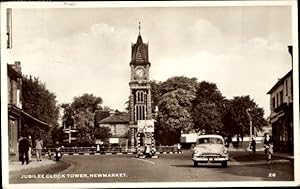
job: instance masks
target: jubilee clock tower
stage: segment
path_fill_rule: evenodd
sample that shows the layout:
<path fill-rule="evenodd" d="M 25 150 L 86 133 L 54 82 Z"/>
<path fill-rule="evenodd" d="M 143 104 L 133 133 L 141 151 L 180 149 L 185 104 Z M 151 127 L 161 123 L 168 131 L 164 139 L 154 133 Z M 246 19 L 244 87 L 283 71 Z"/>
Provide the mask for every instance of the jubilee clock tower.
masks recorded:
<path fill-rule="evenodd" d="M 149 70 L 151 65 L 149 61 L 148 47 L 148 43 L 144 43 L 140 31 L 140 24 L 139 27 L 139 32 L 136 43 L 131 45 L 131 58 L 130 65 L 131 73 L 129 85 L 130 87 L 130 99 L 129 103 L 130 119 L 130 139 L 131 147 L 133 148 L 137 147 L 137 151 L 141 147 L 152 143 L 152 148 L 154 142 L 153 133 L 150 129 L 146 130 L 146 125 L 141 128 L 143 123 L 147 123 L 151 122 L 152 118 L 151 97 L 150 83 L 149 76 Z"/>

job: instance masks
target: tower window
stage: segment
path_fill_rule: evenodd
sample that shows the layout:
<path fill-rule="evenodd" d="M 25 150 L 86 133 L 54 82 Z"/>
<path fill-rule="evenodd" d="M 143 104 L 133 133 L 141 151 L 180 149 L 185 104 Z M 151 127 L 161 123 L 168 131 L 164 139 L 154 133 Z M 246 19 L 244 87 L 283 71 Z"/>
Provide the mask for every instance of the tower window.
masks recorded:
<path fill-rule="evenodd" d="M 136 117 L 135 116 L 136 120 L 145 120 L 145 109 L 146 111 L 145 105 L 141 104 L 137 104 L 135 107 L 135 111 L 136 115 L 135 113 Z"/>
<path fill-rule="evenodd" d="M 144 103 L 145 99 L 144 97 L 145 93 L 144 91 L 137 91 L 136 94 L 136 102 L 139 103 Z"/>

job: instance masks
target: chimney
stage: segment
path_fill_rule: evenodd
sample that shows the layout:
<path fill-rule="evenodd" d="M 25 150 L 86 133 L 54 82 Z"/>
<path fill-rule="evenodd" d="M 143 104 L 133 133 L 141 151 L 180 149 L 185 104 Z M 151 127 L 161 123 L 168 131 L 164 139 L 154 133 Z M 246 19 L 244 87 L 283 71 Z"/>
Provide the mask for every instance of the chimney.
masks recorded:
<path fill-rule="evenodd" d="M 15 71 L 19 72 L 20 74 L 21 72 L 21 62 L 19 61 L 15 61 L 15 63 L 14 67 Z"/>

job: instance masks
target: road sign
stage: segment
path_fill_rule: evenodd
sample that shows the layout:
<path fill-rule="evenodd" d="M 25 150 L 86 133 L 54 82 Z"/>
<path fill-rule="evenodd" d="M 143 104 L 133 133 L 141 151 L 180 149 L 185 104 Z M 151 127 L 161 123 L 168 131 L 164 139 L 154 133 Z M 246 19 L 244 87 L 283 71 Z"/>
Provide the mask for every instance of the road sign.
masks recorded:
<path fill-rule="evenodd" d="M 139 120 L 137 121 L 138 127 L 138 131 L 141 132 L 154 132 L 154 120 L 152 119 L 150 120 Z"/>
<path fill-rule="evenodd" d="M 109 143 L 112 144 L 118 144 L 119 142 L 119 138 L 109 138 Z"/>
<path fill-rule="evenodd" d="M 145 127 L 145 132 L 154 132 L 154 126 L 150 125 L 149 125 Z"/>

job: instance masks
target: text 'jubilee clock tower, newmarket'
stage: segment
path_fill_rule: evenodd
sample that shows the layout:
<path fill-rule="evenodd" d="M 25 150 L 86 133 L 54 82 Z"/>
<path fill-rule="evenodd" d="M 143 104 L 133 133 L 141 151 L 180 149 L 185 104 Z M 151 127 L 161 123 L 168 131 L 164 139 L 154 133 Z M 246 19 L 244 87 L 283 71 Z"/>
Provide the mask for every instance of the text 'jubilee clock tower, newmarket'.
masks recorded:
<path fill-rule="evenodd" d="M 129 84 L 130 88 L 130 99 L 129 103 L 130 119 L 130 139 L 131 147 L 133 148 L 137 147 L 137 151 L 140 148 L 138 147 L 148 145 L 152 143 L 152 148 L 154 142 L 153 133 L 145 128 L 141 130 L 141 125 L 144 123 L 151 122 L 152 118 L 151 97 L 150 83 L 149 76 L 149 69 L 151 65 L 149 61 L 148 47 L 148 43 L 143 43 L 142 37 L 140 31 L 140 24 L 139 27 L 139 34 L 136 43 L 131 45 L 131 59 L 130 64 L 131 72 L 131 76 Z"/>

